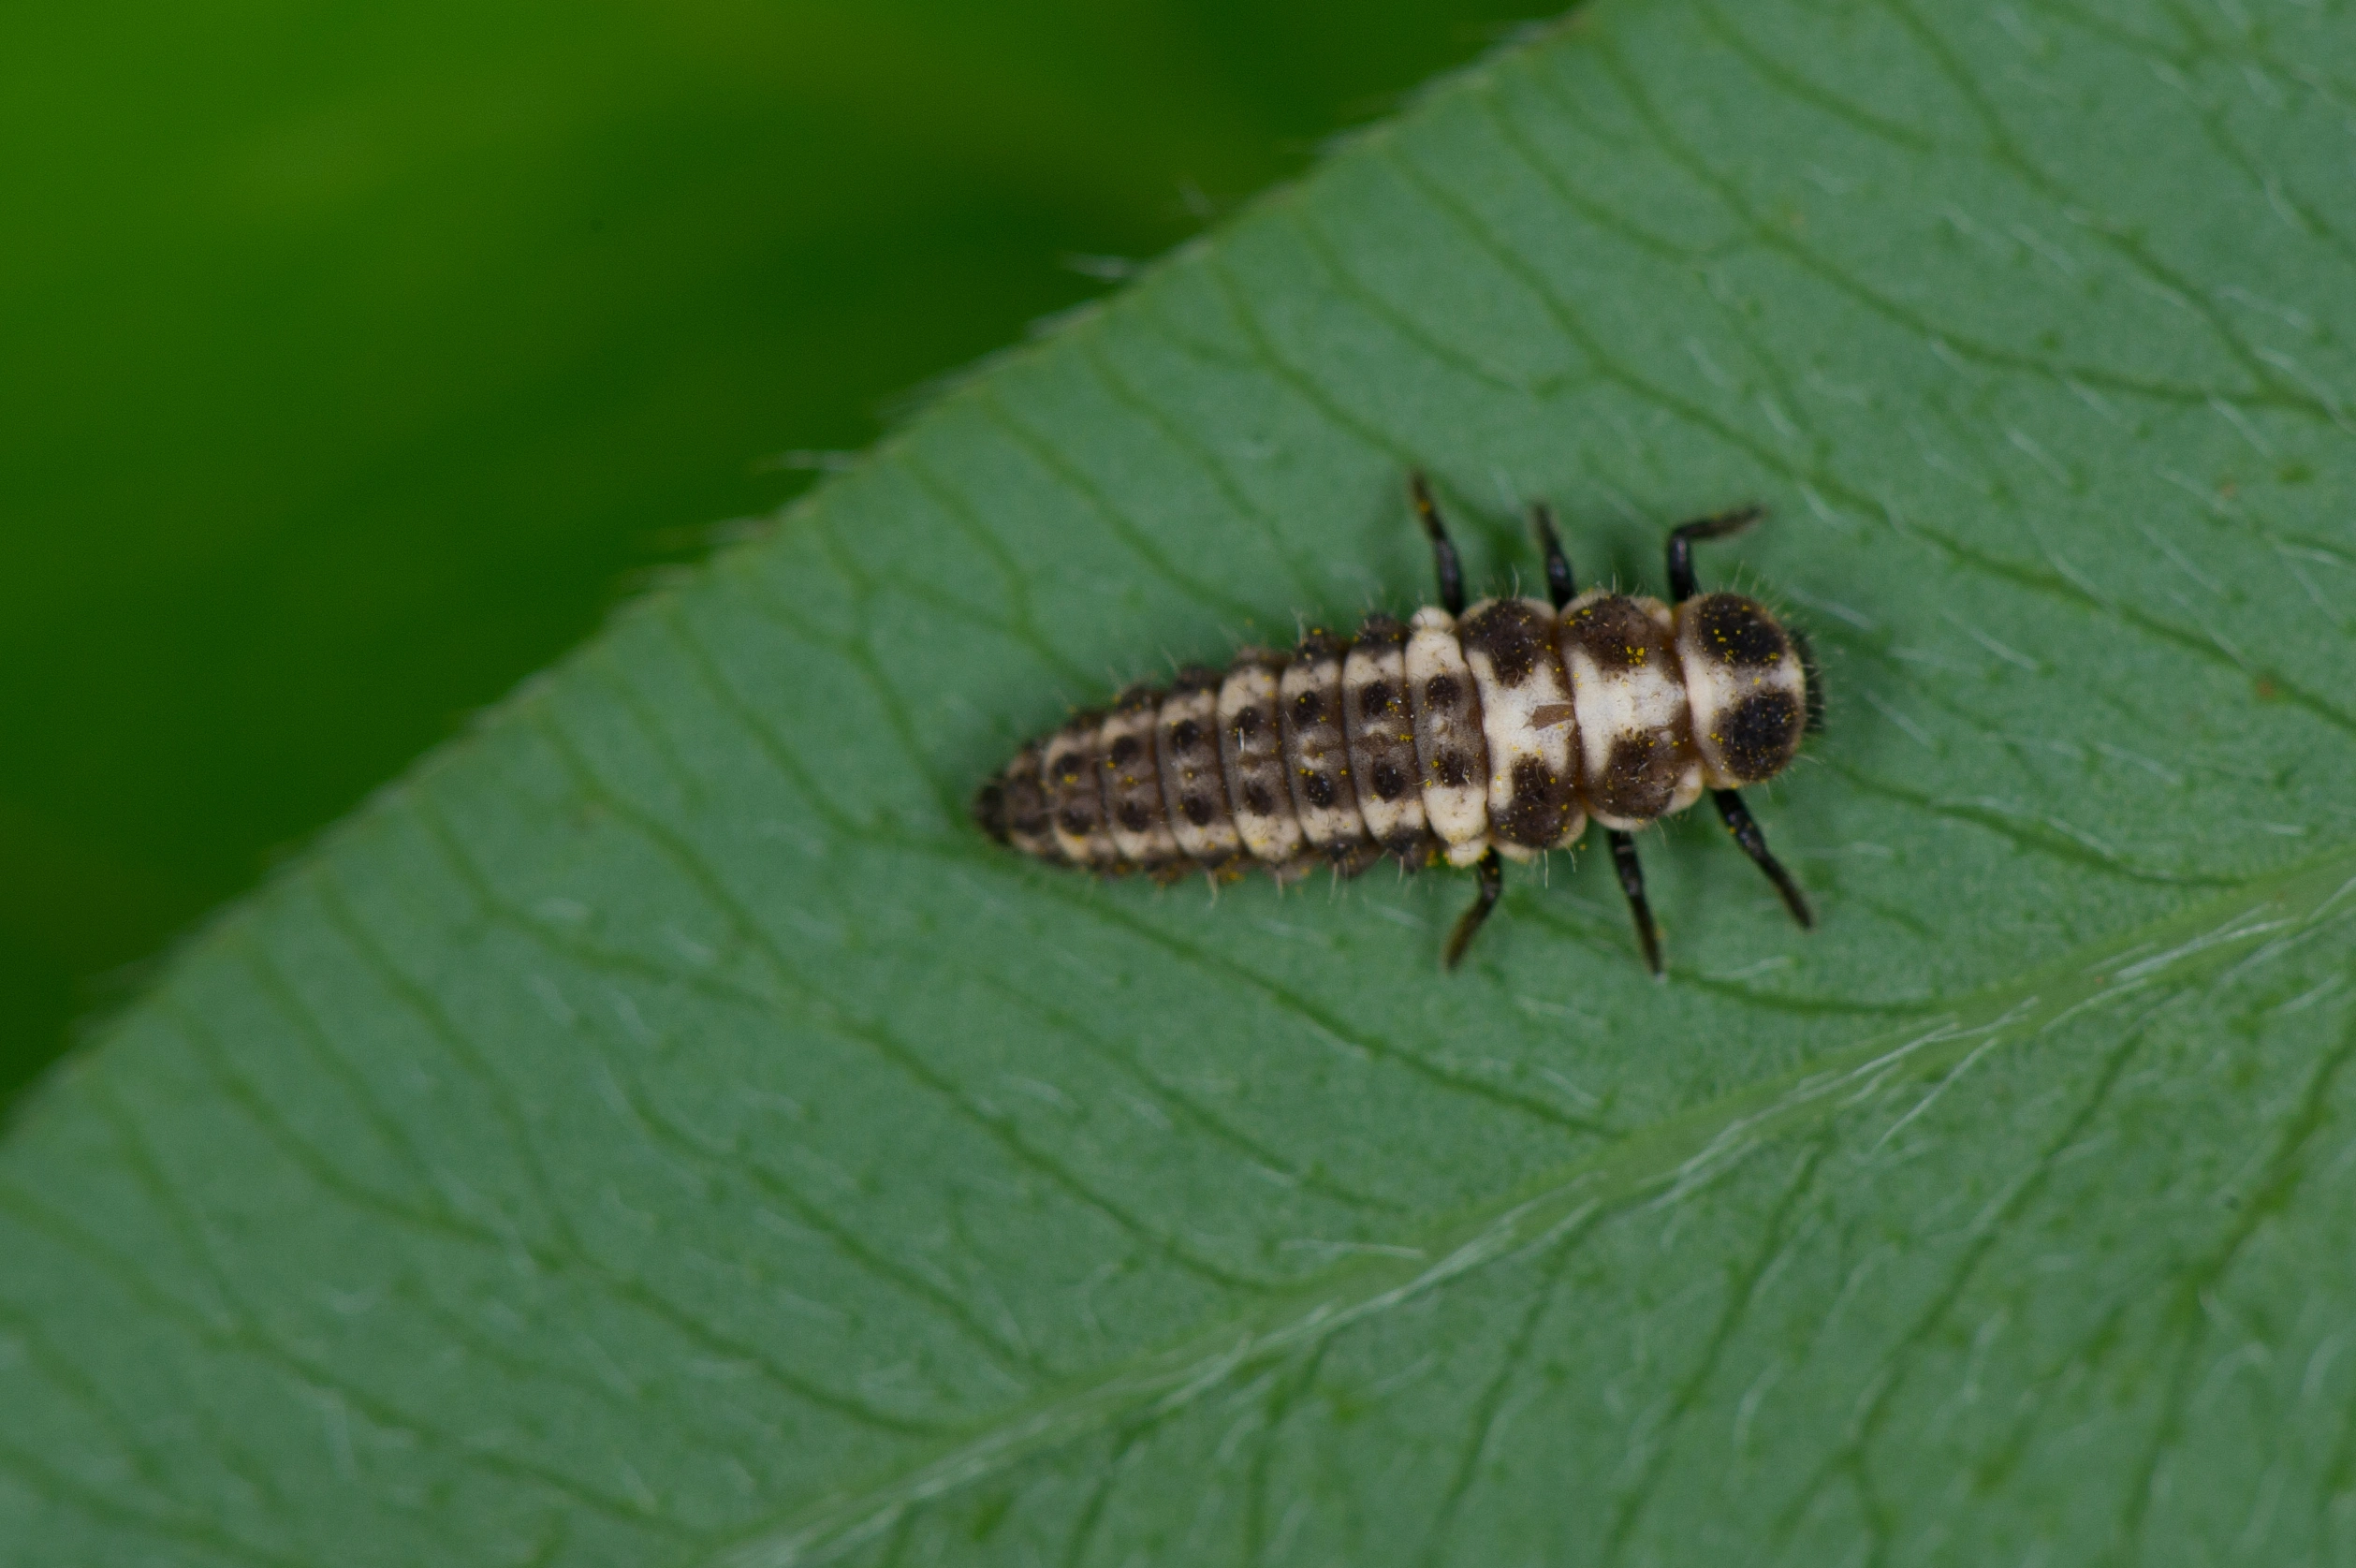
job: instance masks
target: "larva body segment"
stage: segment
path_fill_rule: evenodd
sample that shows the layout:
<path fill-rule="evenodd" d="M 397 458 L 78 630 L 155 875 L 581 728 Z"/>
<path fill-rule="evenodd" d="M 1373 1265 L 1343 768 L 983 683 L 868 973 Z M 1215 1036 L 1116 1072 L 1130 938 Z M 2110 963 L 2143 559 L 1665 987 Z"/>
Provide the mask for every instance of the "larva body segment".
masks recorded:
<path fill-rule="evenodd" d="M 1466 608 L 1453 547 L 1419 478 L 1414 491 L 1441 573 L 1442 607 L 1420 608 L 1407 624 L 1378 613 L 1350 639 L 1314 628 L 1289 655 L 1245 649 L 1224 672 L 1191 666 L 1167 688 L 1131 687 L 1108 711 L 1086 711 L 1024 748 L 975 797 L 974 818 L 992 837 L 1035 858 L 1114 873 L 1235 875 L 1253 862 L 1286 881 L 1321 867 L 1354 876 L 1386 856 L 1412 869 L 1439 861 L 1481 870 L 1481 891 L 1448 946 L 1451 964 L 1499 898 L 1500 859 L 1526 860 L 1578 842 L 1590 816 L 1602 828 L 1648 963 L 1661 965 L 1632 831 L 1694 804 L 1706 788 L 1738 843 L 1766 873 L 1802 926 L 1813 918 L 1735 791 L 1778 773 L 1795 755 L 1818 697 L 1803 647 L 1755 599 L 1694 589 L 1689 545 L 1748 526 L 1755 508 L 1701 520 L 1672 532 L 1668 560 L 1676 603 L 1600 591 L 1578 594 L 1548 513 L 1537 512 L 1551 598 L 1497 597 Z"/>
<path fill-rule="evenodd" d="M 1573 692 L 1588 809 L 1607 828 L 1630 830 L 1690 807 L 1703 793 L 1704 769 L 1693 743 L 1691 715 L 1677 652 L 1673 611 L 1658 600 L 1590 590 L 1567 606 L 1559 621 L 1558 642 Z"/>
<path fill-rule="evenodd" d="M 1407 628 L 1390 616 L 1376 614 L 1363 623 L 1343 667 L 1344 726 L 1359 811 L 1370 837 L 1383 850 L 1409 863 L 1420 857 L 1427 838 L 1406 667 Z"/>
<path fill-rule="evenodd" d="M 1123 693 L 1103 724 L 1099 740 L 1108 826 L 1121 863 L 1155 868 L 1178 861 L 1181 853 L 1168 823 L 1175 806 L 1166 800 L 1156 755 L 1156 731 L 1160 707 L 1167 693 L 1138 685 Z"/>
<path fill-rule="evenodd" d="M 1044 767 L 1054 842 L 1060 857 L 1071 864 L 1110 870 L 1120 869 L 1119 853 L 1106 829 L 1098 744 L 1104 717 L 1101 711 L 1082 711 L 1045 742 Z"/>
<path fill-rule="evenodd" d="M 1795 755 L 1807 722 L 1807 683 L 1804 664 L 1784 628 L 1756 601 L 1731 593 L 1713 593 L 1681 604 L 1677 613 L 1677 649 L 1690 695 L 1697 749 L 1711 787 L 1729 789 L 1762 781 L 1780 770 Z"/>
<path fill-rule="evenodd" d="M 1285 773 L 1278 712 L 1280 667 L 1275 654 L 1250 649 L 1239 655 L 1222 683 L 1218 703 L 1221 757 L 1236 827 L 1252 857 L 1281 872 L 1301 857 L 1303 840 Z"/>
<path fill-rule="evenodd" d="M 1170 828 L 1181 854 L 1216 872 L 1224 870 L 1245 853 L 1229 803 L 1226 775 L 1220 759 L 1218 702 L 1222 680 L 1219 673 L 1198 665 L 1183 669 L 1160 706 L 1156 730 L 1157 758 L 1163 793 L 1171 809 Z"/>
<path fill-rule="evenodd" d="M 1489 765 L 1486 805 L 1490 843 L 1508 858 L 1527 862 L 1545 850 L 1571 845 L 1586 826 L 1573 759 L 1574 727 L 1570 686 L 1554 647 L 1554 614 L 1543 601 L 1509 597 L 1477 604 L 1460 620 L 1458 633 L 1476 686 Z"/>
<path fill-rule="evenodd" d="M 1475 684 L 1457 636 L 1455 618 L 1442 608 L 1425 608 L 1413 616 L 1405 660 L 1426 816 L 1448 863 L 1461 868 L 1477 862 L 1488 848 L 1488 759 Z"/>
<path fill-rule="evenodd" d="M 1351 644 L 1319 628 L 1305 635 L 1279 680 L 1280 734 L 1287 778 L 1303 841 L 1310 851 L 1340 868 L 1372 860 L 1371 836 L 1358 802 L 1343 726 L 1343 669 Z"/>

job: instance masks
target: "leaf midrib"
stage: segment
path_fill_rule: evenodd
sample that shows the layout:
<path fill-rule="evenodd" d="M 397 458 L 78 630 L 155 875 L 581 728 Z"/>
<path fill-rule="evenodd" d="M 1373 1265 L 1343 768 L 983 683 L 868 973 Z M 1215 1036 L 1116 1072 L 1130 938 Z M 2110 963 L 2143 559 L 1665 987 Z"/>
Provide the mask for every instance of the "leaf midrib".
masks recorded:
<path fill-rule="evenodd" d="M 1643 1201 L 1673 1203 L 1707 1184 L 1768 1139 L 1801 1132 L 1888 1088 L 1958 1069 L 2005 1040 L 2028 1040 L 2087 1010 L 2193 978 L 2261 938 L 2274 936 L 2242 960 L 2252 964 L 2356 908 L 2356 843 L 2240 883 L 2232 892 L 2077 950 L 2024 975 L 1946 1003 L 1924 1002 L 1910 1023 L 1817 1055 L 1791 1069 L 1620 1136 L 1606 1149 L 1546 1172 L 1507 1195 L 1425 1226 L 1401 1256 L 1359 1254 L 1248 1314 L 1010 1410 L 917 1463 L 793 1511 L 695 1561 L 714 1568 L 773 1568 L 833 1559 L 887 1526 L 905 1509 L 1003 1470 L 1033 1454 L 1114 1422 L 1126 1411 L 1173 1411 L 1242 1370 L 1310 1345 L 1505 1255 L 1535 1250 Z"/>

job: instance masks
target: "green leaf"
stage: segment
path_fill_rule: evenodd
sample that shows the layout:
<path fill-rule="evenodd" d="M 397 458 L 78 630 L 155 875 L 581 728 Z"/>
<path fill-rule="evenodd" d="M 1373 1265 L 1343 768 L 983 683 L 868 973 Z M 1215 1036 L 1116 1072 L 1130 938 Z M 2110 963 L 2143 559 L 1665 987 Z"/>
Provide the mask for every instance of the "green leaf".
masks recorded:
<path fill-rule="evenodd" d="M 1049 342 L 988 370 L 753 544 L 648 603 L 194 945 L 142 1006 L 40 1098 L 0 1155 L 0 1536 L 24 1562 L 1558 1561 L 2331 1561 L 2356 1550 L 2351 762 L 2349 125 L 2356 61 L 2344 7 L 1602 3 L 1459 81 Z M 1556 500 L 1584 574 L 1651 584 L 1666 522 L 1756 496 L 1774 516 L 1705 568 L 1763 588 L 1816 633 L 1833 698 L 1832 729 L 1759 809 L 1823 914 L 1804 937 L 1722 835 L 1689 817 L 1645 843 L 1673 973 L 1645 977 L 1605 865 L 1519 876 L 1464 973 L 1436 967 L 1461 880 L 1373 878 L 1337 891 L 1097 885 L 996 852 L 964 822 L 966 794 L 1020 739 L 1136 673 L 1422 593 L 1427 569 L 1399 492 L 1411 463 L 1441 479 L 1484 579 L 1530 573 L 1518 501 Z"/>

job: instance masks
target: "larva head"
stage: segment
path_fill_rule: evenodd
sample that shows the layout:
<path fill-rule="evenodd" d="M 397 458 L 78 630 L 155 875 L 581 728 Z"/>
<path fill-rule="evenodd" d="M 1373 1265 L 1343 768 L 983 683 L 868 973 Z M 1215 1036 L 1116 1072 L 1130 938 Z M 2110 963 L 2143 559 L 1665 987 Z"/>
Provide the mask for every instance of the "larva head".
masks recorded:
<path fill-rule="evenodd" d="M 1710 593 L 1689 599 L 1676 608 L 1677 651 L 1690 706 L 1695 744 L 1711 788 L 1735 788 L 1766 781 L 1786 767 L 1796 754 L 1818 701 L 1808 667 L 1790 633 L 1757 601 L 1734 593 Z"/>
<path fill-rule="evenodd" d="M 1002 845 L 1011 843 L 1005 819 L 1005 804 L 1003 784 L 998 777 L 992 777 L 981 785 L 970 804 L 972 819 L 990 839 Z"/>

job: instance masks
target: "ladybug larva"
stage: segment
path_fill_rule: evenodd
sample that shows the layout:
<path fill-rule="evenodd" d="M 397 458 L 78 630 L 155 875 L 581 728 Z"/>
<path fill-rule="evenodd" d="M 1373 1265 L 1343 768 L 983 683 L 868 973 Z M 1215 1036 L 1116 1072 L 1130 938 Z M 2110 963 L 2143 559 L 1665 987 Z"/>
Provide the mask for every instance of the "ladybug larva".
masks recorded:
<path fill-rule="evenodd" d="M 1595 589 L 1578 593 L 1548 507 L 1531 509 L 1550 596 L 1489 598 L 1466 608 L 1460 562 L 1423 476 L 1412 475 L 1410 492 L 1433 550 L 1441 602 L 1401 621 L 1374 613 L 1349 640 L 1312 627 L 1289 654 L 1247 648 L 1223 671 L 1190 665 L 1166 688 L 1139 685 L 1026 746 L 975 795 L 973 817 L 999 843 L 1053 863 L 1171 880 L 1195 870 L 1228 878 L 1256 864 L 1284 882 L 1324 866 L 1352 877 L 1387 856 L 1412 869 L 1439 862 L 1477 872 L 1479 895 L 1456 925 L 1444 955 L 1453 969 L 1501 894 L 1503 860 L 1526 862 L 1577 843 L 1590 818 L 1602 826 L 1647 967 L 1662 969 L 1632 831 L 1693 805 L 1705 791 L 1737 843 L 1765 874 L 1803 929 L 1814 923 L 1806 897 L 1768 848 L 1739 791 L 1782 771 L 1821 720 L 1821 687 L 1804 643 L 1752 597 L 1697 591 L 1690 545 L 1741 532 L 1763 515 L 1755 505 L 1687 522 L 1669 533 L 1666 562 L 1674 603 Z"/>

